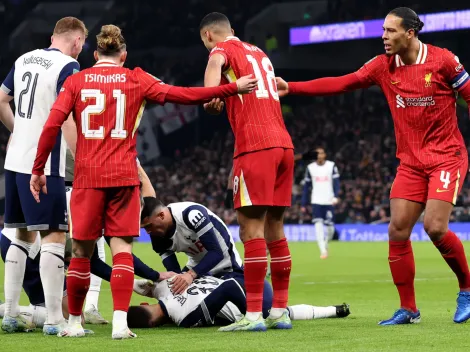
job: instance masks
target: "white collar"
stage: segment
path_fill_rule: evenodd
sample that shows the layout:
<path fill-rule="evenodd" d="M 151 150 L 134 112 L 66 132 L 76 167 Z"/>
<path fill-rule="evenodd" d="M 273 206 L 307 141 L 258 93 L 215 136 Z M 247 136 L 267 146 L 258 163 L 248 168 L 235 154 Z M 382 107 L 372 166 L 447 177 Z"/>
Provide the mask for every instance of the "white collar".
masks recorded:
<path fill-rule="evenodd" d="M 227 36 L 225 40 L 223 41 L 226 42 L 230 40 L 233 40 L 240 41 L 240 39 L 238 37 L 234 36 Z"/>
<path fill-rule="evenodd" d="M 427 44 L 423 44 L 420 40 L 419 42 L 419 50 L 416 62 L 415 64 L 424 64 L 427 58 L 428 50 Z M 398 54 L 395 55 L 395 59 L 396 65 L 397 67 L 406 66 L 406 65 L 402 60 Z"/>
<path fill-rule="evenodd" d="M 107 60 L 99 60 L 95 63 L 94 67 L 117 67 L 120 65 L 118 65 L 114 62 Z"/>

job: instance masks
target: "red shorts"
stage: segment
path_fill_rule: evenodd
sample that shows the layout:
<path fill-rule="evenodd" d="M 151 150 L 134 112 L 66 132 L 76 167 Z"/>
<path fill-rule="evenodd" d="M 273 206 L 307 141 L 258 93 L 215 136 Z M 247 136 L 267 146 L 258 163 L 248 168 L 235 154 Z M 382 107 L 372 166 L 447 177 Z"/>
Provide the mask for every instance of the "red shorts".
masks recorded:
<path fill-rule="evenodd" d="M 462 188 L 468 169 L 468 162 L 467 157 L 460 159 L 453 159 L 443 163 L 436 167 L 425 169 L 414 169 L 404 165 L 400 165 L 397 170 L 397 174 L 391 189 L 390 198 L 400 198 L 425 204 L 428 199 L 435 199 L 445 201 L 455 205 L 458 196 Z"/>
<path fill-rule="evenodd" d="M 234 205 L 235 209 L 247 206 L 257 205 L 272 206 L 291 206 L 294 169 L 294 153 L 292 149 L 276 148 L 271 148 L 245 154 L 241 155 L 234 159 L 233 166 L 233 181 Z"/>
<path fill-rule="evenodd" d="M 140 233 L 140 193 L 138 185 L 137 186 L 123 187 L 92 189 L 80 189 L 74 188 L 71 195 L 69 228 L 72 238 L 78 240 L 95 240 L 101 237 L 104 229 L 104 235 L 111 237 L 138 237 Z"/>

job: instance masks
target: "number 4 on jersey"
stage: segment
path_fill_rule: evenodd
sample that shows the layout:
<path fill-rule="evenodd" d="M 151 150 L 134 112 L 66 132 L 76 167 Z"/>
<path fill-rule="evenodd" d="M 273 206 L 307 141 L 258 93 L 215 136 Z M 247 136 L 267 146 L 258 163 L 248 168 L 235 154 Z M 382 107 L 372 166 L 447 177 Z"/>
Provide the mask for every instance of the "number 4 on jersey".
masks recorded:
<path fill-rule="evenodd" d="M 102 114 L 106 108 L 106 96 L 98 89 L 81 89 L 81 98 L 82 102 L 86 102 L 89 99 L 95 99 L 95 104 L 87 106 L 81 113 L 82 132 L 85 138 L 96 139 L 104 139 L 105 134 L 104 127 L 100 125 L 99 129 L 90 129 L 90 116 Z M 111 132 L 111 138 L 124 139 L 127 137 L 127 132 L 124 128 L 126 97 L 119 88 L 118 89 L 113 90 L 113 98 L 116 99 L 116 121 L 115 128 Z"/>
<path fill-rule="evenodd" d="M 246 55 L 247 59 L 252 65 L 255 76 L 258 80 L 258 88 L 255 92 L 257 99 L 265 99 L 269 98 L 269 93 L 277 101 L 279 101 L 279 97 L 276 86 L 275 80 L 275 76 L 273 66 L 269 58 L 264 56 L 261 61 L 261 65 L 265 73 L 269 91 L 266 88 L 264 80 L 257 60 L 251 55 Z"/>

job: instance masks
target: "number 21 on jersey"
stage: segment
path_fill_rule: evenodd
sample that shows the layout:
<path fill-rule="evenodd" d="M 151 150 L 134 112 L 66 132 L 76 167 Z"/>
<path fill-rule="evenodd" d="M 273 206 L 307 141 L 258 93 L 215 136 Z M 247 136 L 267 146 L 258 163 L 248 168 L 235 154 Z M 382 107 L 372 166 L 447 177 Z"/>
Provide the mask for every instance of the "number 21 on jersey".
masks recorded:
<path fill-rule="evenodd" d="M 90 124 L 90 117 L 94 115 L 100 115 L 106 110 L 106 96 L 98 89 L 81 89 L 81 98 L 82 102 L 86 102 L 89 99 L 95 99 L 95 104 L 87 106 L 81 113 L 81 118 L 82 132 L 85 138 L 96 139 L 104 139 L 105 135 L 104 126 L 101 126 L 97 129 L 91 129 Z M 126 97 L 120 89 L 113 89 L 113 98 L 116 99 L 116 121 L 115 128 L 111 130 L 111 138 L 124 139 L 127 137 L 127 132 L 124 128 Z"/>
<path fill-rule="evenodd" d="M 250 63 L 252 65 L 255 76 L 258 80 L 258 88 L 255 92 L 257 99 L 268 99 L 270 94 L 274 100 L 279 101 L 279 96 L 277 90 L 274 71 L 272 63 L 268 57 L 263 57 L 261 60 L 261 66 L 265 74 L 266 80 L 268 84 L 268 89 L 266 89 L 265 81 L 258 62 L 252 55 L 246 55 L 247 59 Z"/>

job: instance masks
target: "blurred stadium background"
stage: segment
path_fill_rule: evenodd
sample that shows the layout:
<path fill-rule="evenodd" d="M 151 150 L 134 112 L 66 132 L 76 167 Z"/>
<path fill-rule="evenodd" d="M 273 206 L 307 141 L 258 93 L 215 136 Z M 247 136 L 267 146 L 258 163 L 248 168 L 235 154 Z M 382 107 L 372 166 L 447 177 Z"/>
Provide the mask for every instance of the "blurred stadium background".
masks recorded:
<path fill-rule="evenodd" d="M 200 41 L 198 30 L 199 22 L 207 12 L 217 11 L 227 14 L 238 37 L 257 45 L 269 54 L 278 75 L 290 80 L 304 80 L 353 72 L 374 56 L 384 51 L 380 37 L 382 20 L 388 11 L 398 6 L 409 6 L 419 13 L 425 25 L 420 40 L 452 50 L 465 66 L 470 67 L 470 3 L 466 0 L 320 0 L 316 1 L 222 0 L 74 0 L 0 0 L 0 78 L 5 77 L 17 57 L 28 50 L 48 46 L 55 21 L 64 16 L 77 16 L 85 22 L 91 33 L 79 60 L 83 69 L 92 65 L 95 36 L 103 24 L 113 23 L 121 27 L 128 43 L 128 67 L 139 66 L 168 83 L 180 85 L 201 85 L 208 53 Z M 334 244 L 333 255 L 326 261 L 318 263 L 316 245 L 291 243 L 294 263 L 290 303 L 337 304 L 344 300 L 351 304 L 353 314 L 347 321 L 295 322 L 295 335 L 269 334 L 241 342 L 232 336 L 214 337 L 214 330 L 188 331 L 164 330 L 166 335 L 154 348 L 163 351 L 189 350 L 218 351 L 222 345 L 236 346 L 239 351 L 267 351 L 266 346 L 276 344 L 274 350 L 308 351 L 313 350 L 385 351 L 402 350 L 468 350 L 468 334 L 465 327 L 451 325 L 457 287 L 452 274 L 435 250 L 426 244 L 416 244 L 418 298 L 426 319 L 421 327 L 390 330 L 379 329 L 375 322 L 390 315 L 398 302 L 389 274 L 386 243 L 340 243 Z M 344 241 L 386 241 L 389 216 L 389 192 L 396 168 L 394 130 L 388 106 L 380 90 L 374 88 L 340 96 L 323 98 L 290 97 L 281 100 L 284 116 L 298 154 L 320 145 L 324 146 L 329 158 L 337 163 L 341 176 L 341 201 L 336 210 L 338 237 Z M 164 107 L 149 106 L 139 129 L 139 157 L 159 195 L 165 203 L 187 200 L 203 203 L 233 226 L 236 237 L 236 221 L 234 212 L 223 207 L 233 148 L 233 136 L 225 115 L 209 116 L 198 106 L 184 107 L 168 104 Z M 296 164 L 293 204 L 287 215 L 286 233 L 291 241 L 315 240 L 309 212 L 303 215 L 300 209 L 302 182 L 307 160 Z M 468 175 L 452 216 L 452 228 L 463 240 L 470 240 L 470 179 Z M 63 344 L 54 339 L 35 344 L 37 334 L 20 336 L 24 346 L 38 350 L 64 350 Z M 0 125 L 0 214 L 4 214 L 4 192 L 3 169 L 8 131 Z M 459 100 L 458 118 L 461 130 L 466 140 L 470 138 L 468 107 Z M 148 244 L 137 244 L 136 253 L 157 269 L 162 268 Z M 94 329 L 104 339 L 86 346 L 91 351 L 115 348 L 102 328 Z M 103 284 L 101 303 L 103 315 L 110 317 L 112 310 L 108 284 Z M 5 351 L 19 348 L 17 338 L 0 335 L 0 345 Z M 148 350 L 149 338 L 134 341 L 133 350 Z M 417 224 L 412 240 L 427 240 L 421 225 Z M 66 350 L 82 350 L 81 342 L 69 341 Z M 3 264 L 0 264 L 0 288 L 3 282 Z M 141 298 L 134 297 L 133 304 L 141 303 Z M 141 337 L 151 333 L 136 331 Z"/>

